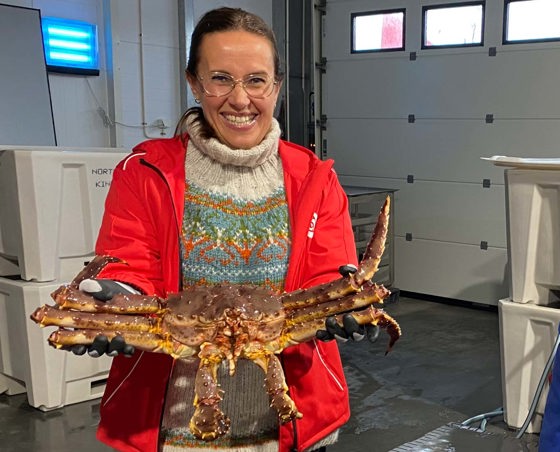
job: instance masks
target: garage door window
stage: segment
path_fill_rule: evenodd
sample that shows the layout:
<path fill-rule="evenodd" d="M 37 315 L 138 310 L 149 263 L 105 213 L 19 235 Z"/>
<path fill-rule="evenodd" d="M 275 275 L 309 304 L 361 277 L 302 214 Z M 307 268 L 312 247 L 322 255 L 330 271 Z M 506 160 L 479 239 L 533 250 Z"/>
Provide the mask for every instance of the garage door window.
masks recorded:
<path fill-rule="evenodd" d="M 423 23 L 422 32 L 422 48 L 451 47 L 483 46 L 484 6 L 484 2 L 465 2 L 465 3 L 449 5 L 438 5 L 424 6 L 422 10 L 422 19 Z"/>
<path fill-rule="evenodd" d="M 404 34 L 405 26 L 405 9 L 399 9 L 397 10 L 389 10 L 357 13 L 351 14 L 351 28 L 352 32 L 351 45 L 351 53 L 369 52 L 392 51 L 404 50 L 405 46 L 405 38 Z"/>
<path fill-rule="evenodd" d="M 560 41 L 560 1 L 556 0 L 506 0 L 504 16 L 504 33 L 503 44 L 531 42 Z"/>

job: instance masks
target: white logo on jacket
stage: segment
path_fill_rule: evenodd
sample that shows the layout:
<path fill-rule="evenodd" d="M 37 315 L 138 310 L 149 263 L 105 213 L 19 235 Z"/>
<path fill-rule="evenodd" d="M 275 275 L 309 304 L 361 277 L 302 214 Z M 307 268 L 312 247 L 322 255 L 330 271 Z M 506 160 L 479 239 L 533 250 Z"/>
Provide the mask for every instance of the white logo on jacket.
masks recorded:
<path fill-rule="evenodd" d="M 311 220 L 307 235 L 308 238 L 312 238 L 314 236 L 314 232 L 318 216 L 319 215 L 315 212 L 314 212 Z"/>

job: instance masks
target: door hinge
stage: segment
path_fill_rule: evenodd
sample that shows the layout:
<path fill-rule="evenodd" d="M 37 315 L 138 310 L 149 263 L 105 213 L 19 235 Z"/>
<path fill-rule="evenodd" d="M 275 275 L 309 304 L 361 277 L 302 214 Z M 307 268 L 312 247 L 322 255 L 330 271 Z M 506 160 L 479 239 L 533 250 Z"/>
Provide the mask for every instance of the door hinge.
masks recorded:
<path fill-rule="evenodd" d="M 327 158 L 328 158 L 327 139 L 323 139 L 322 142 L 321 155 L 321 159 L 324 160 Z"/>
<path fill-rule="evenodd" d="M 326 130 L 327 117 L 325 114 L 321 114 L 320 119 L 317 120 L 316 123 L 321 129 L 322 130 Z"/>
<path fill-rule="evenodd" d="M 315 67 L 321 71 L 321 73 L 326 73 L 326 69 L 327 61 L 326 57 L 321 57 L 320 61 L 315 63 Z"/>
<path fill-rule="evenodd" d="M 326 14 L 326 0 L 318 0 L 314 5 L 315 9 L 316 9 L 322 13 L 322 14 Z"/>

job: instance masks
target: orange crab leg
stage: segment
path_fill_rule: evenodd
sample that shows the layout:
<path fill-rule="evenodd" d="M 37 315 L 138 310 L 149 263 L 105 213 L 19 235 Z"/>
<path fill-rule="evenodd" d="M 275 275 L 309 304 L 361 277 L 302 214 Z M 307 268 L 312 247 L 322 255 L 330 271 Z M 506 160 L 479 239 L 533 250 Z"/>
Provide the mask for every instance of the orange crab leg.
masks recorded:
<path fill-rule="evenodd" d="M 401 336 L 401 330 L 399 325 L 391 316 L 381 309 L 377 309 L 369 305 L 366 309 L 350 313 L 360 325 L 372 324 L 386 329 L 390 337 L 390 341 L 386 352 L 388 353 L 394 344 Z M 313 339 L 315 337 L 316 331 L 325 327 L 325 321 L 323 317 L 319 319 L 306 321 L 305 323 L 294 325 L 281 337 L 283 347 L 300 343 Z M 345 313 L 334 316 L 338 323 L 342 323 L 342 318 Z"/>
<path fill-rule="evenodd" d="M 390 205 L 390 197 L 387 197 L 380 211 L 376 226 L 356 273 L 342 278 L 307 289 L 302 289 L 288 293 L 282 294 L 282 304 L 285 309 L 295 309 L 301 307 L 308 307 L 317 305 L 326 301 L 334 300 L 353 293 L 359 292 L 362 286 L 372 278 L 377 271 L 385 249 L 385 244 L 388 232 Z"/>
<path fill-rule="evenodd" d="M 222 399 L 223 392 L 217 380 L 217 370 L 223 358 L 219 350 L 212 344 L 206 343 L 201 346 L 199 356 L 201 360 L 195 379 L 195 397 L 193 403 L 195 411 L 189 423 L 189 427 L 191 431 L 196 437 L 206 441 L 212 441 L 225 434 L 229 429 L 231 421 L 222 411 L 219 406 Z"/>
<path fill-rule="evenodd" d="M 87 279 L 95 278 L 101 271 L 104 267 L 110 263 L 121 263 L 126 264 L 126 261 L 112 256 L 104 255 L 96 255 L 76 276 L 69 285 L 77 288 L 80 282 Z"/>
<path fill-rule="evenodd" d="M 42 326 L 55 326 L 71 328 L 76 328 L 112 330 L 122 330 L 144 332 L 152 332 L 157 330 L 160 320 L 156 318 L 149 318 L 144 316 L 130 315 L 124 316 L 117 314 L 78 312 L 68 311 L 45 305 L 36 310 L 31 317 L 34 321 Z"/>
<path fill-rule="evenodd" d="M 317 319 L 324 319 L 327 317 L 365 307 L 375 303 L 379 304 L 390 295 L 390 291 L 381 285 L 372 284 L 366 287 L 359 293 L 322 303 L 319 307 L 313 306 L 290 310 L 286 310 L 286 320 L 288 325 L 307 322 L 307 321 Z"/>
<path fill-rule="evenodd" d="M 169 338 L 164 338 L 159 335 L 145 332 L 113 331 L 106 330 L 80 329 L 73 330 L 65 329 L 59 329 L 51 333 L 47 341 L 56 348 L 66 347 L 76 345 L 90 345 L 98 335 L 104 335 L 110 340 L 117 336 L 122 336 L 126 343 L 132 345 L 138 350 L 162 353 L 170 355 L 174 358 L 189 358 L 194 356 L 198 348 L 193 348 Z"/>
<path fill-rule="evenodd" d="M 82 312 L 99 312 L 120 314 L 156 314 L 165 312 L 165 304 L 162 300 L 155 296 L 150 296 L 135 294 L 120 294 L 116 295 L 111 299 L 105 302 L 99 301 L 79 290 L 71 286 L 61 286 L 50 295 L 59 307 L 68 310 L 74 310 Z"/>
<path fill-rule="evenodd" d="M 270 353 L 259 356 L 257 353 L 256 356 L 249 358 L 262 368 L 266 375 L 265 380 L 265 384 L 269 398 L 271 407 L 275 409 L 278 414 L 279 419 L 281 423 L 285 423 L 294 419 L 298 419 L 303 417 L 302 413 L 298 411 L 297 407 L 292 399 L 288 396 L 288 387 L 286 383 L 283 369 L 279 359 L 275 354 Z"/>
<path fill-rule="evenodd" d="M 371 280 L 377 270 L 385 249 L 385 245 L 389 226 L 390 198 L 388 195 L 380 211 L 374 231 L 356 273 L 352 275 L 357 285 L 361 286 L 367 281 Z"/>

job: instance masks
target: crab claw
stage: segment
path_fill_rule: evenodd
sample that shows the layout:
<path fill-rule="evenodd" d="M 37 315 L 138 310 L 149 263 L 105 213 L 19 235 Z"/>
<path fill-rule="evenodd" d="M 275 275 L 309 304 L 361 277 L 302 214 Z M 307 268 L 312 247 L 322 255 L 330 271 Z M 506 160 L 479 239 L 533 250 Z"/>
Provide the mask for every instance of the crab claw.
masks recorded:
<path fill-rule="evenodd" d="M 358 286 L 361 286 L 373 277 L 377 270 L 385 249 L 385 244 L 388 232 L 389 222 L 390 198 L 388 195 L 380 211 L 376 225 L 372 236 L 367 246 L 357 271 L 353 275 L 354 280 Z"/>
<path fill-rule="evenodd" d="M 126 261 L 112 256 L 102 255 L 96 255 L 91 262 L 88 263 L 76 276 L 69 285 L 74 288 L 78 288 L 80 282 L 87 279 L 95 278 L 101 271 L 104 267 L 110 263 L 121 263 L 126 264 Z"/>

